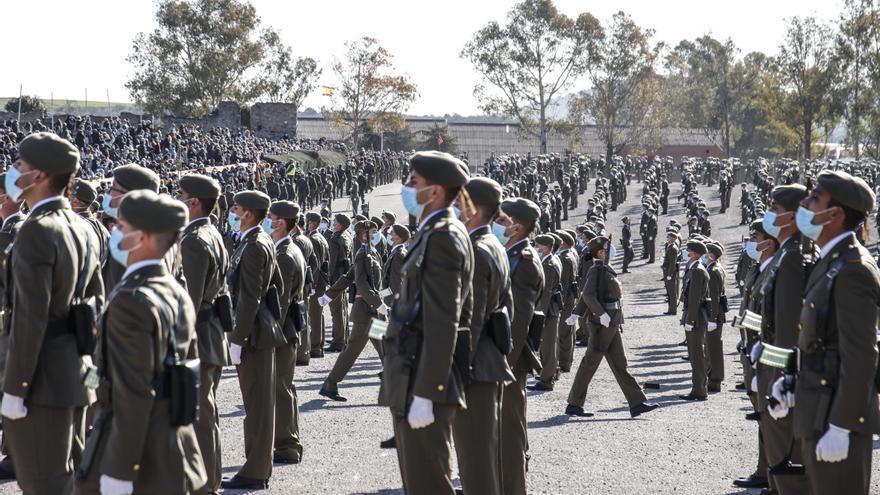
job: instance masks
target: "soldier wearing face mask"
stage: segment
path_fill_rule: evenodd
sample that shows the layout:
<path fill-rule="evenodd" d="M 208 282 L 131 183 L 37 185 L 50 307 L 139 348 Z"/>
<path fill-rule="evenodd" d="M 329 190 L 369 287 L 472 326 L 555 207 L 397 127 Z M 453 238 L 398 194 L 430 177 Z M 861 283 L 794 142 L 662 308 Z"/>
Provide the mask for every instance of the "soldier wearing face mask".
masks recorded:
<path fill-rule="evenodd" d="M 93 213 L 92 207 L 97 197 L 97 191 L 90 183 L 81 179 L 76 179 L 74 183 L 73 189 L 69 197 L 71 204 L 71 208 L 91 225 L 100 241 L 99 252 L 102 267 L 105 266 L 108 259 L 107 241 L 109 240 L 109 232 Z"/>

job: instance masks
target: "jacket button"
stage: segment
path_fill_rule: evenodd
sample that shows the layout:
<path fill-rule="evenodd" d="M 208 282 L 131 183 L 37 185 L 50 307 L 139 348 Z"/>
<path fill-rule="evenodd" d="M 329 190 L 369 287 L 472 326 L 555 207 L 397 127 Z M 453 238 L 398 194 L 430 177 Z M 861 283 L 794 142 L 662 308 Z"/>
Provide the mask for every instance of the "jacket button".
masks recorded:
<path fill-rule="evenodd" d="M 858 422 L 863 424 L 865 422 L 865 418 L 864 417 L 860 417 Z"/>
<path fill-rule="evenodd" d="M 140 465 L 138 464 L 134 464 L 132 469 L 135 471 L 139 471 L 140 467 Z"/>
<path fill-rule="evenodd" d="M 22 387 L 27 388 L 29 386 L 28 382 L 24 381 L 21 384 Z"/>
<path fill-rule="evenodd" d="M 437 390 L 442 392 L 445 388 L 443 384 L 437 386 Z"/>
<path fill-rule="evenodd" d="M 827 385 L 827 380 L 825 379 L 821 379 L 820 381 L 820 385 L 824 386 Z"/>
<path fill-rule="evenodd" d="M 798 329 L 802 331 L 803 327 L 802 328 L 802 324 L 799 323 L 798 325 Z"/>
<path fill-rule="evenodd" d="M 810 308 L 813 309 L 815 309 L 815 304 L 811 302 L 810 304 Z"/>

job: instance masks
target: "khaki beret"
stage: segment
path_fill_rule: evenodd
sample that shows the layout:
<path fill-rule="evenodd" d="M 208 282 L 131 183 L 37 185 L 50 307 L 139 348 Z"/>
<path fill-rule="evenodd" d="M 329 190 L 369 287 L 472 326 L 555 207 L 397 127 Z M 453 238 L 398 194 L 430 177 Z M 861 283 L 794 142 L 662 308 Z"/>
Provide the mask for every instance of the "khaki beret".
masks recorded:
<path fill-rule="evenodd" d="M 606 249 L 610 241 L 607 237 L 603 236 L 596 236 L 591 239 L 588 243 L 588 247 L 591 252 L 594 252 L 602 249 Z"/>
<path fill-rule="evenodd" d="M 706 247 L 707 251 L 715 256 L 717 260 L 719 258 L 723 255 L 724 251 L 723 247 L 717 243 L 713 242 L 707 244 Z"/>
<path fill-rule="evenodd" d="M 210 177 L 202 175 L 187 175 L 180 178 L 179 183 L 179 188 L 190 196 L 195 198 L 210 199 L 216 199 L 220 196 L 221 188 L 218 182 L 214 179 Z"/>
<path fill-rule="evenodd" d="M 73 196 L 87 205 L 91 205 L 97 198 L 97 192 L 94 186 L 90 183 L 84 180 L 77 178 L 75 181 L 73 188 Z"/>
<path fill-rule="evenodd" d="M 819 174 L 817 178 L 817 185 L 827 192 L 835 201 L 856 211 L 867 214 L 871 212 L 874 208 L 875 200 L 875 194 L 863 179 L 851 175 L 845 172 L 839 171 L 830 171 L 826 170 Z"/>
<path fill-rule="evenodd" d="M 536 204 L 530 200 L 522 198 L 511 198 L 503 201 L 500 206 L 501 210 L 507 215 L 517 220 L 528 222 L 534 222 L 540 215 L 540 210 Z"/>
<path fill-rule="evenodd" d="M 773 201 L 781 206 L 787 211 L 794 211 L 798 209 L 799 204 L 808 194 L 806 187 L 800 184 L 792 184 L 788 185 L 782 185 L 774 187 L 771 193 L 771 197 Z"/>
<path fill-rule="evenodd" d="M 284 201 L 277 201 L 271 204 L 269 208 L 269 212 L 278 217 L 286 219 L 297 219 L 300 211 L 299 205 L 290 201 L 282 200 Z"/>
<path fill-rule="evenodd" d="M 351 224 L 352 223 L 350 217 L 342 213 L 337 213 L 334 217 L 337 223 L 338 223 L 344 227 L 342 228 L 348 228 Z"/>
<path fill-rule="evenodd" d="M 413 170 L 426 179 L 429 183 L 445 186 L 462 186 L 467 183 L 470 175 L 467 166 L 460 160 L 447 153 L 436 151 L 422 151 L 412 155 L 409 160 Z"/>
<path fill-rule="evenodd" d="M 408 228 L 406 226 L 398 224 L 393 224 L 391 227 L 392 231 L 404 242 L 408 241 L 410 237 L 410 233 Z"/>
<path fill-rule="evenodd" d="M 116 168 L 112 171 L 113 177 L 117 183 L 129 191 L 146 189 L 154 192 L 158 192 L 160 184 L 160 180 L 157 174 L 151 170 L 134 164 L 128 164 Z"/>
<path fill-rule="evenodd" d="M 541 234 L 543 235 L 538 235 L 535 239 L 536 244 L 538 244 L 552 247 L 555 241 L 554 241 L 553 237 L 547 234 Z"/>
<path fill-rule="evenodd" d="M 188 210 L 183 203 L 165 195 L 160 195 L 150 190 L 141 189 L 129 192 L 123 196 L 118 208 L 119 217 L 136 229 L 153 233 L 162 233 L 178 231 L 184 227 L 188 221 Z"/>
<path fill-rule="evenodd" d="M 20 159 L 36 169 L 52 174 L 67 174 L 75 172 L 79 167 L 80 156 L 79 152 L 73 144 L 53 133 L 47 132 L 39 132 L 27 136 L 19 145 L 19 155 Z"/>
<path fill-rule="evenodd" d="M 233 204 L 237 205 L 250 210 L 268 210 L 271 204 L 271 200 L 268 195 L 260 191 L 249 190 L 236 193 L 233 198 Z"/>
<path fill-rule="evenodd" d="M 484 206 L 490 209 L 496 210 L 502 199 L 502 188 L 497 182 L 489 178 L 483 177 L 475 177 L 470 179 L 464 187 L 474 204 L 478 206 Z"/>
<path fill-rule="evenodd" d="M 561 241 L 569 246 L 573 246 L 575 242 L 574 241 L 574 237 L 569 233 L 565 231 L 559 231 L 555 234 L 561 239 Z"/>
<path fill-rule="evenodd" d="M 687 242 L 686 246 L 688 250 L 696 253 L 700 255 L 706 254 L 707 250 L 706 245 L 702 242 L 696 239 L 692 239 Z"/>

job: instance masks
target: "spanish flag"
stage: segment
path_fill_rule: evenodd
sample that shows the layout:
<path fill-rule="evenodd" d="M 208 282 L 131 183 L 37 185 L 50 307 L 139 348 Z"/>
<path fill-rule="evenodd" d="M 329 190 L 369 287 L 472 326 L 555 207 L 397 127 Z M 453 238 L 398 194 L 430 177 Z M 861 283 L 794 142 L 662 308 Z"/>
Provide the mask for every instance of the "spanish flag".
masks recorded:
<path fill-rule="evenodd" d="M 325 96 L 329 96 L 327 97 L 333 96 L 334 92 L 335 92 L 336 88 L 331 86 L 322 86 L 322 95 Z"/>

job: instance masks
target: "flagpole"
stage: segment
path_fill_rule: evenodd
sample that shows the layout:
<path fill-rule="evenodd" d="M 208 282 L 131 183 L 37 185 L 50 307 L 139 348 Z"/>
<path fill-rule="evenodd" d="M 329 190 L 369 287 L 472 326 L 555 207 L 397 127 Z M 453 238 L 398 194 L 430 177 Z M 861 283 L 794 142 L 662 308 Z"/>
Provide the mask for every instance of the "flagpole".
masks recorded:
<path fill-rule="evenodd" d="M 18 124 L 19 132 L 21 127 L 21 120 L 22 99 L 22 95 L 23 85 L 20 84 L 20 89 L 18 105 Z"/>
<path fill-rule="evenodd" d="M 88 109 L 87 110 L 88 104 L 88 91 L 86 87 L 85 89 L 85 103 L 83 113 L 83 115 L 87 115 Z"/>
<path fill-rule="evenodd" d="M 50 113 L 51 115 L 52 129 L 54 133 L 54 93 L 50 93 Z"/>

